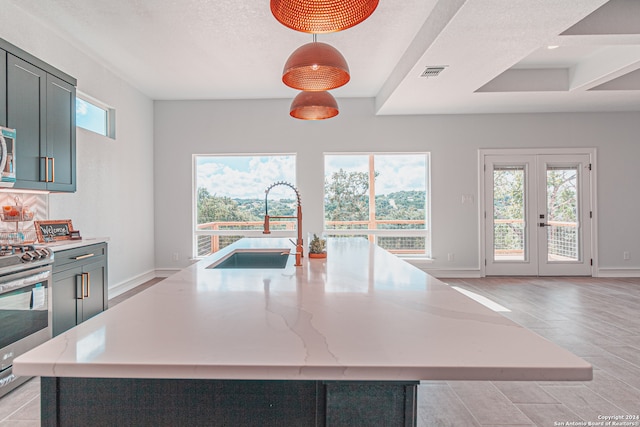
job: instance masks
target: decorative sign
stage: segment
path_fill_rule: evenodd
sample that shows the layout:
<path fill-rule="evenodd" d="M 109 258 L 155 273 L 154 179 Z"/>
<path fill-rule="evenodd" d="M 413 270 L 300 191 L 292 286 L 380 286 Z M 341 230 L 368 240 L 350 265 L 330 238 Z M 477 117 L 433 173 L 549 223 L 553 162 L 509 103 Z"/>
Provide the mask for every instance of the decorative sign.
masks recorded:
<path fill-rule="evenodd" d="M 42 243 L 63 240 L 70 240 L 73 230 L 71 220 L 48 220 L 46 221 L 34 221 L 34 225 L 39 242 Z"/>

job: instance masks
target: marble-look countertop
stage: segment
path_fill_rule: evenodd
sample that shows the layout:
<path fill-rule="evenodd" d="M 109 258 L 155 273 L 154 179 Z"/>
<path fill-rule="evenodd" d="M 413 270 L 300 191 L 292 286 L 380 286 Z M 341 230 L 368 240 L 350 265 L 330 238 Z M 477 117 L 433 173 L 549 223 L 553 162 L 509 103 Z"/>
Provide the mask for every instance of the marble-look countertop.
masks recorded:
<path fill-rule="evenodd" d="M 49 248 L 55 253 L 56 252 L 90 245 L 107 242 L 109 241 L 109 238 L 103 237 L 90 237 L 88 238 L 84 238 L 77 240 L 62 240 L 54 242 L 42 243 L 38 243 L 37 246 L 41 246 Z"/>
<path fill-rule="evenodd" d="M 465 296 L 431 276 L 362 239 L 341 239 L 329 242 L 327 259 L 303 259 L 303 266 L 295 268 L 293 255 L 284 269 L 206 269 L 231 251 L 258 248 L 294 249 L 288 239 L 257 239 L 243 240 L 177 273 L 154 286 L 19 357 L 13 362 L 16 375 L 75 377 L 329 380 L 590 380 L 593 368 L 585 361 Z"/>

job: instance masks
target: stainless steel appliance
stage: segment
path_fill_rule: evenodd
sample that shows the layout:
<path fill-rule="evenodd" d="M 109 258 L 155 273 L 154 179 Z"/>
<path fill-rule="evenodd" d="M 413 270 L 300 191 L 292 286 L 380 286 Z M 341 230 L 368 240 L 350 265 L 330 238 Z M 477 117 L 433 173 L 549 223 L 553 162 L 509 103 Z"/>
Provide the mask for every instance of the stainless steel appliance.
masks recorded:
<path fill-rule="evenodd" d="M 0 126 L 0 187 L 13 187 L 16 180 L 16 130 Z"/>
<path fill-rule="evenodd" d="M 26 381 L 28 378 L 15 376 L 12 371 L 13 359 L 51 338 L 52 334 L 51 291 L 51 283 L 53 252 L 47 248 L 37 248 L 31 245 L 0 246 L 0 397 Z"/>

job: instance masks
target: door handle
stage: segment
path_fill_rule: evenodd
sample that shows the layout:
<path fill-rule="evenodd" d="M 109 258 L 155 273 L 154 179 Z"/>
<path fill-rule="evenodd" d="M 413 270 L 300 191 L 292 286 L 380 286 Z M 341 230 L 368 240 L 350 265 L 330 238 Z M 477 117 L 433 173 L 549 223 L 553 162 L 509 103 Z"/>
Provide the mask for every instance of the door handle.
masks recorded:
<path fill-rule="evenodd" d="M 90 273 L 86 272 L 88 273 L 83 273 L 83 278 L 86 274 L 86 294 L 84 294 L 84 297 L 89 298 L 90 296 Z"/>
<path fill-rule="evenodd" d="M 540 225 L 538 226 L 542 227 L 546 227 L 550 226 L 550 224 L 542 222 L 538 224 Z"/>
<path fill-rule="evenodd" d="M 41 159 L 44 159 L 44 164 L 45 174 L 44 172 L 45 177 L 44 182 L 49 182 L 49 157 L 45 156 L 46 157 L 41 157 Z"/>
<path fill-rule="evenodd" d="M 83 300 L 85 297 L 85 277 L 84 273 L 80 275 L 81 284 L 80 295 L 79 297 L 76 297 L 76 299 Z"/>
<path fill-rule="evenodd" d="M 50 182 L 55 182 L 55 159 L 56 158 L 52 157 L 48 159 L 52 160 L 51 161 L 51 165 L 52 177 Z"/>
<path fill-rule="evenodd" d="M 94 253 L 90 253 L 88 254 L 83 255 L 75 257 L 74 256 L 74 260 L 80 260 L 92 257 L 94 256 Z"/>

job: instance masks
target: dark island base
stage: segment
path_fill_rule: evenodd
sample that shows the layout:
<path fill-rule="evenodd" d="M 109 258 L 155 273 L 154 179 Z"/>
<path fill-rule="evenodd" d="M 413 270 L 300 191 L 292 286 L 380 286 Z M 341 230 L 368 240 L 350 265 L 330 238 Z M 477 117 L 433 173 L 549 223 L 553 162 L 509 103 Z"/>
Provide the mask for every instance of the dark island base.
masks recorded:
<path fill-rule="evenodd" d="M 41 401 L 42 426 L 209 426 L 350 426 L 397 426 L 416 427 L 416 396 L 418 381 L 384 382 L 302 381 L 152 379 L 79 378 L 42 377 L 41 382 Z"/>

